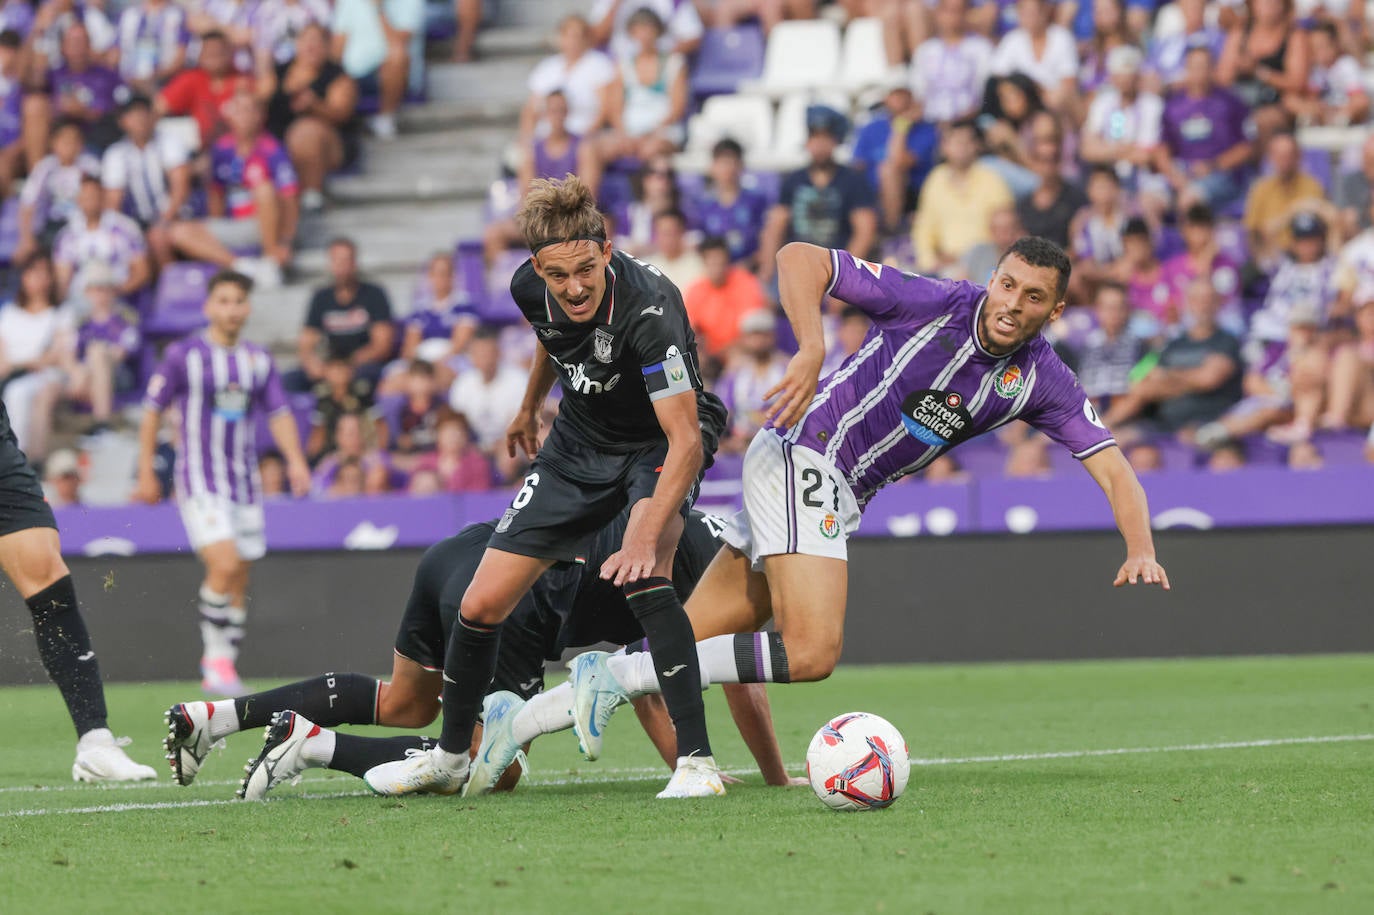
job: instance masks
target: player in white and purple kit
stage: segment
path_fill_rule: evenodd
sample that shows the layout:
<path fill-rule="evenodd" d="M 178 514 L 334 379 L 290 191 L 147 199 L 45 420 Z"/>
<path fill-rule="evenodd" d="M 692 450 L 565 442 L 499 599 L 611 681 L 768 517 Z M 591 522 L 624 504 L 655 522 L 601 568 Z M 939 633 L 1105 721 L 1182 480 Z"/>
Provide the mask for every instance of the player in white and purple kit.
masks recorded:
<path fill-rule="evenodd" d="M 244 599 L 251 562 L 265 555 L 264 519 L 254 428 L 259 413 L 266 413 L 272 438 L 286 460 L 292 492 L 299 498 L 310 490 L 310 473 L 303 456 L 298 430 L 287 404 L 275 364 L 265 349 L 239 339 L 250 312 L 251 280 L 227 270 L 211 278 L 204 310 L 210 324 L 206 331 L 172 344 L 148 385 L 140 437 L 138 498 L 155 503 L 162 495 L 152 466 L 163 412 L 175 405 L 180 414 L 175 479 L 176 497 L 189 540 L 207 569 L 198 597 L 204 652 L 201 662 L 204 692 L 219 695 L 237 695 L 243 692 L 235 664 L 246 618 Z"/>
<path fill-rule="evenodd" d="M 1125 540 L 1127 556 L 1113 582 L 1169 584 L 1155 556 L 1145 495 L 1133 471 L 1072 374 L 1041 335 L 1042 326 L 1061 315 L 1070 273 L 1069 259 L 1052 241 L 1022 238 L 1005 253 L 986 288 L 967 282 L 930 279 L 867 262 L 847 253 L 793 242 L 777 255 L 781 299 L 801 347 L 782 381 L 769 393 L 771 425 L 754 438 L 744 463 L 744 506 L 725 535 L 726 543 L 686 605 L 697 637 L 702 683 L 814 681 L 829 676 L 840 655 L 847 593 L 847 539 L 858 528 L 861 513 L 883 486 L 922 469 L 959 443 L 1019 418 L 1068 448 L 1103 488 Z M 614 708 L 629 698 L 659 689 L 654 669 L 632 656 L 606 656 L 600 675 L 573 709 L 591 709 L 577 726 L 601 731 Z M 817 386 L 824 351 L 820 304 L 827 294 L 865 312 L 875 324 L 862 347 Z M 772 616 L 777 632 L 754 631 Z"/>

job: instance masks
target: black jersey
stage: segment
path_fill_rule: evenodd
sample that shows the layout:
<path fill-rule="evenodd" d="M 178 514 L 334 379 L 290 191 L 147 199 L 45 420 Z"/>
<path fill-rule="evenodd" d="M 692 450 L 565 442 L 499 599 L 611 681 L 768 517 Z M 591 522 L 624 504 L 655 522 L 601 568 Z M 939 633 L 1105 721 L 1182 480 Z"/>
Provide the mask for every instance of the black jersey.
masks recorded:
<path fill-rule="evenodd" d="M 703 429 L 710 432 L 715 424 L 724 425 L 724 408 L 718 398 L 704 391 L 698 367 L 696 342 L 679 289 L 656 268 L 615 250 L 606 269 L 606 293 L 592 322 L 571 322 L 548 293 L 547 287 L 528 260 L 517 270 L 511 282 L 512 295 L 552 360 L 564 393 L 555 425 L 602 450 L 624 454 L 666 440 L 651 403 L 655 400 L 695 390 Z"/>

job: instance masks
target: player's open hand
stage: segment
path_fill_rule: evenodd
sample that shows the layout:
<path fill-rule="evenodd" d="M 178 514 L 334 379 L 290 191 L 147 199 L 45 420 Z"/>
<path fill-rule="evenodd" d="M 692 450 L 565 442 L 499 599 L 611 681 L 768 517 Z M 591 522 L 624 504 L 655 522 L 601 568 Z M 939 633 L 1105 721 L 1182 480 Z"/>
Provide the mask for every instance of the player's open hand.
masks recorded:
<path fill-rule="evenodd" d="M 627 538 L 623 543 L 621 549 L 608 558 L 601 568 L 601 579 L 612 581 L 617 588 L 652 576 L 656 563 L 656 554 L 654 541 L 631 540 Z"/>
<path fill-rule="evenodd" d="M 765 411 L 765 424 L 780 429 L 789 429 L 801 419 L 815 394 L 824 354 L 799 351 L 789 362 L 783 377 L 778 384 L 764 395 Z"/>
<path fill-rule="evenodd" d="M 302 460 L 288 465 L 287 472 L 288 482 L 292 495 L 296 498 L 302 498 L 310 493 L 312 485 L 312 478 L 309 466 Z"/>
<path fill-rule="evenodd" d="M 521 410 L 515 417 L 507 429 L 506 440 L 508 454 L 512 459 L 518 456 L 517 449 L 521 449 L 531 458 L 535 457 L 539 449 L 538 435 L 539 431 L 539 419 L 537 414 Z"/>
<path fill-rule="evenodd" d="M 1120 568 L 1113 583 L 1116 588 L 1128 583 L 1134 585 L 1138 583 L 1151 584 L 1160 584 L 1165 591 L 1171 589 L 1166 571 L 1154 558 L 1136 557 L 1129 557 Z"/>

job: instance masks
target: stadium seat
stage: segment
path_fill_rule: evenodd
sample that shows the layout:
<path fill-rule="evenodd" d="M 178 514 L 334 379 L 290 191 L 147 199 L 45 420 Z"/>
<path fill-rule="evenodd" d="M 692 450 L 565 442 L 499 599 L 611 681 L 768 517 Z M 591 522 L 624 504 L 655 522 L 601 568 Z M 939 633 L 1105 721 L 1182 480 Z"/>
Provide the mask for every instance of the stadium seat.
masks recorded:
<path fill-rule="evenodd" d="M 852 94 L 883 84 L 888 78 L 890 73 L 884 41 L 882 20 L 872 17 L 864 17 L 851 20 L 845 29 L 841 57 L 839 84 Z"/>
<path fill-rule="evenodd" d="M 691 68 L 690 88 L 693 98 L 699 101 L 714 95 L 734 93 L 742 82 L 757 79 L 762 75 L 765 49 L 764 37 L 760 28 L 754 24 L 745 24 L 726 29 L 708 29 L 705 33 L 700 48 Z"/>
<path fill-rule="evenodd" d="M 454 255 L 455 285 L 466 291 L 468 301 L 473 302 L 480 311 L 486 301 L 486 284 L 483 248 L 481 240 L 470 239 L 458 242 Z"/>
<path fill-rule="evenodd" d="M 700 113 L 690 120 L 688 146 L 689 150 L 709 151 L 716 142 L 727 137 L 732 138 L 742 145 L 747 159 L 751 153 L 767 150 L 771 146 L 774 114 L 771 103 L 765 98 L 747 95 L 721 95 L 708 98 Z"/>
<path fill-rule="evenodd" d="M 499 256 L 487 272 L 484 298 L 479 307 L 484 323 L 502 324 L 517 323 L 524 319 L 509 290 L 510 281 L 516 271 L 529 257 L 527 252 L 520 250 L 510 250 Z"/>
<path fill-rule="evenodd" d="M 492 222 L 508 219 L 514 216 L 519 204 L 520 196 L 516 180 L 508 178 L 494 180 L 489 187 L 484 208 L 484 222 L 488 224 Z"/>
<path fill-rule="evenodd" d="M 213 264 L 201 262 L 178 262 L 167 265 L 162 271 L 150 310 L 143 316 L 141 327 L 146 337 L 179 337 L 204 326 L 207 322 L 202 312 L 208 279 L 220 269 Z"/>
<path fill-rule="evenodd" d="M 841 37 L 838 25 L 826 19 L 784 21 L 775 26 L 768 39 L 762 76 L 757 80 L 740 84 L 740 91 L 775 96 L 780 96 L 799 89 L 833 86 L 839 74 Z"/>
<path fill-rule="evenodd" d="M 1302 168 L 1310 174 L 1320 182 L 1328 197 L 1332 194 L 1334 182 L 1332 156 L 1328 151 L 1317 149 L 1303 149 L 1302 154 Z"/>
<path fill-rule="evenodd" d="M 11 196 L 3 201 L 0 205 L 0 264 L 9 264 L 19 241 L 19 222 L 18 217 L 19 205 L 17 196 Z"/>

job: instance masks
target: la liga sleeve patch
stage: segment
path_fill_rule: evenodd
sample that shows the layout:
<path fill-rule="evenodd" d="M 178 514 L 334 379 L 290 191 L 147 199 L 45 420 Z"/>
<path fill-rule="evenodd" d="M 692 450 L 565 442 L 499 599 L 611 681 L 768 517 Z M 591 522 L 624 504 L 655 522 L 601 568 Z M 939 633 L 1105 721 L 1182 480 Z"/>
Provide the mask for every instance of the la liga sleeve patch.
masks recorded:
<path fill-rule="evenodd" d="M 642 370 L 647 391 L 651 400 L 655 400 L 694 390 L 691 374 L 685 359 L 678 347 L 670 346 L 663 361 L 654 365 L 644 366 Z"/>

